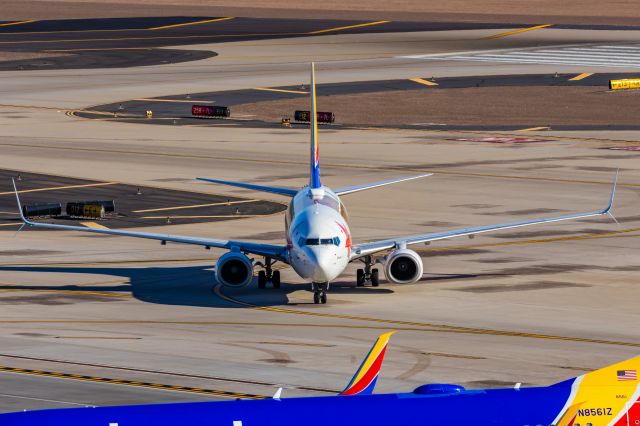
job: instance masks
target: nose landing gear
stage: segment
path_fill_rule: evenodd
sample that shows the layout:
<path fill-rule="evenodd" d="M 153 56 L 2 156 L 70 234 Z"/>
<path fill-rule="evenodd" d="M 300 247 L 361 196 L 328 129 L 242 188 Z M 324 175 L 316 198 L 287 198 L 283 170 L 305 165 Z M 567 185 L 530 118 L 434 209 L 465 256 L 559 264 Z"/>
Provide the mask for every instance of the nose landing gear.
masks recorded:
<path fill-rule="evenodd" d="M 363 287 L 367 281 L 371 282 L 371 286 L 375 287 L 379 286 L 379 269 L 371 267 L 377 263 L 373 261 L 371 256 L 366 256 L 360 260 L 365 264 L 364 269 L 357 269 L 356 279 L 356 283 L 358 287 Z"/>
<path fill-rule="evenodd" d="M 272 266 L 276 263 L 269 257 L 265 257 L 264 263 L 256 262 L 256 266 L 263 266 L 265 269 L 258 272 L 258 288 L 262 289 L 266 288 L 267 282 L 271 282 L 274 289 L 280 288 L 280 270 L 273 271 Z"/>
<path fill-rule="evenodd" d="M 326 293 L 329 287 L 329 283 L 312 283 L 312 289 L 314 293 L 314 304 L 327 304 L 327 297 Z"/>

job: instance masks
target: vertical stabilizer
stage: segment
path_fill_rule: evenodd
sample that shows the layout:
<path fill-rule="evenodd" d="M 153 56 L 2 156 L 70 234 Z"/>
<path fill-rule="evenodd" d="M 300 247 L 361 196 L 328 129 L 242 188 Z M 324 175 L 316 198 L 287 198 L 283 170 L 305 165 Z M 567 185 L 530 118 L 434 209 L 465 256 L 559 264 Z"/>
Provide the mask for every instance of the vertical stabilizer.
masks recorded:
<path fill-rule="evenodd" d="M 313 189 L 316 188 L 321 188 L 320 175 L 319 153 L 318 146 L 318 132 L 317 117 L 316 96 L 315 73 L 315 67 L 314 63 L 311 63 L 311 77 L 310 84 L 311 104 L 310 119 L 311 141 L 310 178 L 309 187 Z"/>
<path fill-rule="evenodd" d="M 571 426 L 579 424 L 607 425 L 624 426 L 634 424 L 640 424 L 640 383 L 637 372 L 640 368 L 640 356 L 591 372 L 587 373 L 574 379 L 571 394 L 566 402 L 564 407 L 552 424 L 559 426 Z"/>
<path fill-rule="evenodd" d="M 369 395 L 373 392 L 381 367 L 389 340 L 394 331 L 380 335 L 367 355 L 365 359 L 341 395 Z"/>

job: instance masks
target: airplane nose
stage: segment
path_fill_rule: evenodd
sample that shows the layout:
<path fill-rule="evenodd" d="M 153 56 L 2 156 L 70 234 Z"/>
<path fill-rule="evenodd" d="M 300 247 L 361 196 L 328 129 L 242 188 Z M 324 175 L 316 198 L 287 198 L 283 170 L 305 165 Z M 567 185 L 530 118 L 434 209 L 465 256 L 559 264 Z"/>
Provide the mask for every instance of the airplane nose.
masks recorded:
<path fill-rule="evenodd" d="M 336 258 L 335 253 L 328 249 L 318 247 L 320 248 L 312 248 L 310 251 L 309 256 L 311 260 L 315 265 L 314 271 L 312 276 L 313 282 L 330 282 L 338 275 L 336 272 Z"/>

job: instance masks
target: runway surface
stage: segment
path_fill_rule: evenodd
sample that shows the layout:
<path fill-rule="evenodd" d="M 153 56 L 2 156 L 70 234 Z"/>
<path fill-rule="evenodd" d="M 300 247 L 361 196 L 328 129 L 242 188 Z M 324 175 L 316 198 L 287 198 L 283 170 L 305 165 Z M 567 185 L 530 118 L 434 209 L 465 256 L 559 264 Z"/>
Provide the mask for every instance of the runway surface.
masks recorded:
<path fill-rule="evenodd" d="M 620 167 L 620 181 L 613 211 L 619 223 L 602 218 L 447 241 L 416 248 L 425 261 L 425 275 L 417 284 L 356 288 L 354 264 L 331 287 L 328 306 L 314 306 L 308 286 L 281 264 L 282 289 L 225 289 L 215 285 L 213 266 L 222 252 L 122 238 L 92 237 L 64 232 L 1 232 L 0 244 L 0 411 L 68 406 L 265 397 L 284 387 L 283 396 L 330 394 L 343 388 L 378 334 L 397 328 L 378 385 L 379 391 L 409 391 L 427 382 L 459 383 L 470 388 L 550 384 L 638 354 L 640 342 L 637 325 L 640 217 L 637 212 L 640 177 L 637 162 L 640 134 L 635 130 L 566 131 L 530 129 L 526 132 L 420 128 L 363 129 L 334 127 L 319 130 L 323 181 L 330 186 L 350 185 L 427 171 L 435 172 L 434 177 L 346 197 L 354 242 L 602 208 L 606 204 L 614 170 Z M 119 182 L 114 196 L 141 186 L 144 194 L 156 187 L 190 199 L 255 199 L 254 192 L 192 182 L 198 176 L 294 187 L 305 185 L 308 167 L 308 129 L 194 125 L 144 126 L 137 122 L 112 123 L 109 119 L 88 120 L 64 112 L 137 99 L 171 98 L 175 96 L 237 91 L 249 97 L 260 96 L 254 88 L 295 88 L 308 83 L 308 61 L 318 61 L 318 81 L 337 90 L 396 81 L 402 85 L 415 76 L 456 84 L 456 77 L 529 79 L 531 75 L 564 76 L 596 73 L 579 84 L 593 84 L 607 73 L 626 76 L 636 69 L 584 64 L 514 63 L 443 59 L 441 55 L 461 56 L 487 54 L 486 50 L 548 49 L 552 46 L 636 43 L 638 31 L 542 28 L 495 38 L 513 27 L 457 30 L 342 34 L 200 44 L 172 41 L 171 49 L 215 51 L 219 56 L 192 62 L 121 69 L 10 71 L 0 72 L 0 168 L 76 182 Z M 282 243 L 283 216 L 277 213 L 231 221 L 169 224 L 162 228 L 170 233 Z M 154 107 L 160 113 L 182 108 L 167 102 L 140 101 L 123 109 Z M 147 208 L 183 205 L 172 197 Z M 286 201 L 276 195 L 258 195 L 277 206 Z M 84 194 L 79 187 L 64 198 Z M 439 55 L 409 60 L 412 55 Z"/>
<path fill-rule="evenodd" d="M 229 91 L 181 94 L 154 98 L 141 98 L 104 105 L 93 106 L 87 109 L 69 111 L 73 116 L 118 122 L 170 125 L 227 126 L 268 128 L 282 127 L 279 121 L 268 121 L 257 119 L 252 115 L 234 113 L 233 106 L 279 100 L 298 99 L 308 96 L 308 87 L 299 85 Z M 610 80 L 628 78 L 628 74 L 605 73 L 555 74 L 457 77 L 437 79 L 430 77 L 416 77 L 409 79 L 319 84 L 317 90 L 321 107 L 325 97 L 340 95 L 394 92 L 421 91 L 428 87 L 432 90 L 490 87 L 567 87 L 584 86 L 607 90 Z M 434 119 L 424 120 L 413 116 L 406 118 L 405 124 L 384 124 L 384 117 L 380 117 L 380 123 L 375 127 L 413 129 L 436 128 L 440 130 L 468 130 L 511 131 L 538 127 L 540 123 L 522 121 L 518 124 L 494 124 L 488 116 L 485 124 L 475 125 L 447 124 Z M 562 118 L 550 115 L 541 119 L 546 123 L 552 123 L 555 130 L 639 130 L 640 125 L 602 120 L 593 124 L 573 124 L 563 123 Z M 196 117 L 191 114 L 193 105 L 210 105 L 231 107 L 231 116 L 227 118 Z M 335 123 L 330 123 L 330 127 L 347 128 L 369 127 L 363 123 L 344 122 L 339 113 Z M 285 116 L 292 120 L 292 125 L 308 125 L 308 123 L 296 123 L 294 116 L 295 110 L 291 109 Z M 395 106 L 389 99 L 387 108 L 391 114 Z M 423 123 L 415 123 L 415 121 L 428 121 Z M 148 117 L 149 110 L 153 116 Z"/>

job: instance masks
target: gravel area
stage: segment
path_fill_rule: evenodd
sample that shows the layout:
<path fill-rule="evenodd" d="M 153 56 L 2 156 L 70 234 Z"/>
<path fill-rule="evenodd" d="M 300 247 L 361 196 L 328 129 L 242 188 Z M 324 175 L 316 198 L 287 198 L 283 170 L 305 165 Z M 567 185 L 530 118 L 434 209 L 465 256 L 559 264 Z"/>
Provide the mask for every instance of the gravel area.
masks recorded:
<path fill-rule="evenodd" d="M 449 89 L 438 89 L 428 88 L 410 91 L 390 91 L 360 94 L 318 97 L 318 109 L 335 113 L 337 123 L 371 125 L 404 125 L 422 123 L 435 123 L 451 125 L 491 125 L 528 124 L 544 126 L 567 125 L 639 124 L 637 112 L 640 107 L 640 91 L 612 92 L 605 88 L 585 87 L 500 87 Z M 292 117 L 296 109 L 309 110 L 309 97 L 301 96 L 301 98 L 237 105 L 232 108 L 232 114 L 249 114 L 266 121 L 277 121 L 286 116 Z"/>

